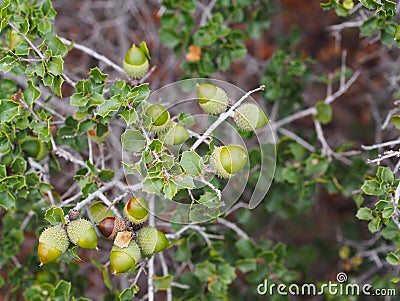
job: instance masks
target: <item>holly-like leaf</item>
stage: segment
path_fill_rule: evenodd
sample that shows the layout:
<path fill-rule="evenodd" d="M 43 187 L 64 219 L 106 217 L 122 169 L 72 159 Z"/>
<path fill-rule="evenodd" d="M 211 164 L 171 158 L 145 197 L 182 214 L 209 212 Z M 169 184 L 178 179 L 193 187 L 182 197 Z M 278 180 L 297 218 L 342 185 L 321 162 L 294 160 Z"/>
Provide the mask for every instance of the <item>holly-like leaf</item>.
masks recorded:
<path fill-rule="evenodd" d="M 182 154 L 180 162 L 182 166 L 185 170 L 190 176 L 199 176 L 202 172 L 204 169 L 204 163 L 202 157 L 198 155 L 195 151 L 184 151 Z"/>
<path fill-rule="evenodd" d="M 4 122 L 8 122 L 10 121 L 19 114 L 20 110 L 20 105 L 10 100 L 0 100 L 0 108 L 1 106 L 0 115 L 0 123 Z"/>
<path fill-rule="evenodd" d="M 135 287 L 130 286 L 129 287 L 123 290 L 118 296 L 120 301 L 129 301 L 133 300 L 133 299 L 135 295 L 139 290 L 138 286 L 133 286 Z"/>
<path fill-rule="evenodd" d="M 143 150 L 146 144 L 146 140 L 144 136 L 142 135 L 140 131 L 136 130 L 127 129 L 122 135 L 121 137 L 122 145 L 125 150 L 135 152 L 139 152 Z"/>
<path fill-rule="evenodd" d="M 173 276 L 168 274 L 169 275 L 162 276 L 162 277 L 154 275 L 153 278 L 153 284 L 156 290 L 163 291 L 161 290 L 166 290 L 170 287 L 173 280 Z"/>
<path fill-rule="evenodd" d="M 54 301 L 68 301 L 70 296 L 71 287 L 71 283 L 64 280 L 60 280 L 56 286 L 55 288 L 54 295 Z"/>
<path fill-rule="evenodd" d="M 320 101 L 316 103 L 315 107 L 317 111 L 317 114 L 314 116 L 316 120 L 323 124 L 326 124 L 330 122 L 332 117 L 332 109 L 331 105 L 327 104 L 322 101 Z"/>
<path fill-rule="evenodd" d="M 97 223 L 108 217 L 112 217 L 114 216 L 111 210 L 107 210 L 107 206 L 105 206 L 102 202 L 98 201 L 98 202 L 93 203 L 90 207 L 89 211 L 91 219 L 94 223 Z"/>
<path fill-rule="evenodd" d="M 36 88 L 31 80 L 28 80 L 28 88 L 24 91 L 23 96 L 24 94 L 24 99 L 25 103 L 31 106 L 36 99 L 41 95 L 41 91 L 37 88 Z"/>
<path fill-rule="evenodd" d="M 59 207 L 52 207 L 48 209 L 47 209 L 45 213 L 45 217 L 44 218 L 52 225 L 57 225 L 61 223 L 65 224 L 66 223 L 63 210 Z"/>

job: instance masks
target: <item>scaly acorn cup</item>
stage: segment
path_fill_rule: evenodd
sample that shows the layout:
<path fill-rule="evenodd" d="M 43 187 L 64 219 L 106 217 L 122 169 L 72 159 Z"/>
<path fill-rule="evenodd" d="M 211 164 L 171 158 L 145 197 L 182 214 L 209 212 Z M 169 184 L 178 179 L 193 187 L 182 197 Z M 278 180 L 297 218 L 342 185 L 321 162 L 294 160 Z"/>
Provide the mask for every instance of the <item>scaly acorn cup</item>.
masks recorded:
<path fill-rule="evenodd" d="M 221 114 L 227 110 L 228 102 L 228 96 L 224 90 L 214 85 L 210 84 L 201 84 L 197 86 L 197 95 L 200 107 L 207 113 L 214 115 Z"/>
<path fill-rule="evenodd" d="M 123 68 L 128 75 L 129 77 L 136 78 L 140 78 L 144 76 L 148 70 L 149 68 L 149 62 L 145 52 L 140 48 L 134 45 L 127 51 L 127 52 L 124 58 L 123 63 Z"/>
<path fill-rule="evenodd" d="M 131 240 L 127 248 L 121 248 L 114 245 L 111 250 L 110 255 L 110 265 L 112 270 L 114 274 L 117 273 L 122 273 L 127 271 L 134 267 L 135 263 L 139 261 L 141 257 L 140 249 L 135 241 Z"/>
<path fill-rule="evenodd" d="M 168 131 L 166 131 L 163 133 L 159 135 L 159 138 L 165 145 L 170 146 L 183 143 L 185 141 L 190 137 L 188 130 L 183 126 L 175 122 L 171 122 L 172 124 Z"/>
<path fill-rule="evenodd" d="M 35 137 L 30 136 L 26 136 L 22 141 L 21 144 L 21 148 L 25 155 L 29 157 L 31 157 L 37 161 L 41 161 L 43 159 L 48 155 L 49 151 L 47 145 L 44 143 L 39 139 Z"/>
<path fill-rule="evenodd" d="M 76 220 L 69 222 L 67 226 L 67 233 L 69 238 L 72 243 L 82 248 L 91 249 L 97 249 L 97 236 L 90 221 L 81 218 Z"/>
<path fill-rule="evenodd" d="M 169 246 L 169 242 L 164 233 L 151 226 L 145 226 L 137 232 L 137 236 L 136 238 L 143 255 L 147 257 L 152 255 L 154 253 L 159 252 L 163 250 Z"/>
<path fill-rule="evenodd" d="M 234 113 L 234 120 L 236 124 L 241 130 L 246 131 L 254 131 L 254 130 L 262 127 L 268 123 L 268 119 L 264 111 L 259 107 L 255 104 L 251 103 L 245 103 L 240 106 Z"/>
<path fill-rule="evenodd" d="M 38 256 L 41 263 L 41 265 L 54 261 L 63 254 L 67 250 L 69 245 L 69 241 L 67 233 L 65 229 L 60 225 L 55 225 L 57 226 L 50 227 L 44 230 L 41 234 L 39 238 L 38 252 Z"/>
<path fill-rule="evenodd" d="M 151 123 L 148 129 L 152 132 L 157 133 L 161 133 L 169 129 L 170 126 L 172 125 L 170 121 L 170 115 L 167 109 L 163 106 L 159 104 L 153 104 L 148 107 L 145 111 L 145 115 L 150 118 L 151 118 Z"/>
<path fill-rule="evenodd" d="M 124 216 L 131 222 L 136 225 L 142 224 L 142 223 L 146 222 L 150 214 L 149 211 L 149 206 L 147 201 L 141 197 L 137 196 L 132 198 L 125 204 L 124 209 Z"/>
<path fill-rule="evenodd" d="M 121 218 L 117 217 L 108 217 L 99 222 L 97 226 L 101 233 L 109 240 L 114 240 L 118 232 L 124 231 L 128 228 L 127 227 L 125 220 Z"/>
<path fill-rule="evenodd" d="M 222 178 L 230 178 L 234 174 L 238 172 L 246 166 L 247 160 L 247 153 L 245 149 L 240 145 L 231 144 L 226 146 L 218 147 L 214 149 L 210 157 L 210 163 L 213 168 L 218 176 Z"/>

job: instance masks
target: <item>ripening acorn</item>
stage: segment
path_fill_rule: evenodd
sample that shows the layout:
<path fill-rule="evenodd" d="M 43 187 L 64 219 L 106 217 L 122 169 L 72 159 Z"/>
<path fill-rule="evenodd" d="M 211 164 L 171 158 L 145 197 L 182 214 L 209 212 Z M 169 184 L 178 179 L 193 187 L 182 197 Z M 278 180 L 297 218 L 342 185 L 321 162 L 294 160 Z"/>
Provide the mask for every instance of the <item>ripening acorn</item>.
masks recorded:
<path fill-rule="evenodd" d="M 117 217 L 108 217 L 99 222 L 97 226 L 101 233 L 109 240 L 114 240 L 118 232 L 126 231 L 127 227 L 125 220 L 121 218 Z"/>
<path fill-rule="evenodd" d="M 117 273 L 122 273 L 127 271 L 134 267 L 135 263 L 139 262 L 141 255 L 139 247 L 135 241 L 131 240 L 127 248 L 121 248 L 115 245 L 112 248 L 110 254 L 110 265 L 112 270 L 114 274 Z"/>
<path fill-rule="evenodd" d="M 164 233 L 151 226 L 145 226 L 137 232 L 137 241 L 140 248 L 144 256 L 150 256 L 154 253 L 160 252 L 169 246 L 169 242 Z"/>
<path fill-rule="evenodd" d="M 170 128 L 159 136 L 159 139 L 166 145 L 170 146 L 180 144 L 187 140 L 190 136 L 188 130 L 183 126 L 175 122 L 171 122 L 172 124 Z"/>
<path fill-rule="evenodd" d="M 39 238 L 38 252 L 38 256 L 41 263 L 41 265 L 54 261 L 63 254 L 67 250 L 69 245 L 69 241 L 67 233 L 65 229 L 61 225 L 58 225 L 47 228 L 41 234 Z"/>
<path fill-rule="evenodd" d="M 234 113 L 234 120 L 236 124 L 241 130 L 246 131 L 254 131 L 254 130 L 262 127 L 268 123 L 268 119 L 264 111 L 260 107 L 255 104 L 251 103 L 245 103 L 240 106 Z"/>
<path fill-rule="evenodd" d="M 197 95 L 200 107 L 207 113 L 214 115 L 223 113 L 227 110 L 228 102 L 228 97 L 225 91 L 219 87 L 211 84 L 201 84 L 197 86 Z"/>
<path fill-rule="evenodd" d="M 37 161 L 41 161 L 43 159 L 48 155 L 49 151 L 47 145 L 42 141 L 36 137 L 28 136 L 22 140 L 21 144 L 21 148 L 23 152 L 26 156 L 31 157 Z"/>
<path fill-rule="evenodd" d="M 172 124 L 171 125 L 170 119 L 170 115 L 167 109 L 163 106 L 159 104 L 151 104 L 145 111 L 145 115 L 152 119 L 149 128 L 150 131 L 156 133 L 161 133 L 169 129 Z"/>
<path fill-rule="evenodd" d="M 128 75 L 129 77 L 136 78 L 140 78 L 144 76 L 148 70 L 149 68 L 149 63 L 148 58 L 146 52 L 142 49 L 134 45 L 127 51 L 127 52 L 124 58 L 123 63 L 123 68 Z"/>
<path fill-rule="evenodd" d="M 124 216 L 131 222 L 136 225 L 142 224 L 142 223 L 146 222 L 150 214 L 149 211 L 149 206 L 147 201 L 141 197 L 137 196 L 132 198 L 125 204 L 124 209 Z"/>
<path fill-rule="evenodd" d="M 214 149 L 210 157 L 210 163 L 213 168 L 218 176 L 222 178 L 230 178 L 230 177 L 244 168 L 247 162 L 247 153 L 245 149 L 240 145 L 231 144 L 226 146 L 218 147 Z"/>
<path fill-rule="evenodd" d="M 67 233 L 69 238 L 72 243 L 82 248 L 91 249 L 97 249 L 97 236 L 95 231 L 90 221 L 81 218 L 76 220 L 69 222 L 67 226 Z"/>

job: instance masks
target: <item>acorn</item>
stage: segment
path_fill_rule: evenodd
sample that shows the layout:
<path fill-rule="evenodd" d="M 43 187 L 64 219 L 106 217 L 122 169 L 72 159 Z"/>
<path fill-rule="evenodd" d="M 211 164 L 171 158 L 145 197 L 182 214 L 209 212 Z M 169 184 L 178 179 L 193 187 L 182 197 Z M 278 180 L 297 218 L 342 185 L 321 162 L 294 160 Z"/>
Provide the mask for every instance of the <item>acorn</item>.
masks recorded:
<path fill-rule="evenodd" d="M 128 228 L 127 227 L 125 220 L 121 218 L 117 217 L 108 217 L 99 222 L 97 226 L 101 233 L 109 240 L 114 240 L 118 232 L 124 231 Z"/>
<path fill-rule="evenodd" d="M 151 118 L 151 123 L 149 127 L 148 127 L 151 132 L 157 133 L 161 133 L 169 129 L 172 124 L 171 125 L 170 119 L 170 115 L 167 109 L 163 106 L 159 104 L 153 104 L 148 107 L 145 111 L 145 115 L 150 118 Z"/>
<path fill-rule="evenodd" d="M 21 144 L 21 148 L 25 155 L 29 157 L 31 157 L 37 161 L 41 161 L 43 159 L 48 155 L 49 151 L 47 145 L 37 138 L 32 136 L 27 136 L 22 140 Z"/>
<path fill-rule="evenodd" d="M 251 103 L 245 103 L 240 106 L 234 113 L 234 120 L 236 124 L 241 130 L 246 131 L 254 131 L 254 130 L 262 127 L 268 123 L 268 119 L 264 111 L 260 107 L 255 104 Z"/>
<path fill-rule="evenodd" d="M 41 265 L 54 261 L 63 254 L 67 250 L 69 245 L 69 241 L 67 233 L 65 229 L 61 225 L 58 225 L 47 228 L 41 234 L 39 238 L 38 252 L 38 256 L 41 263 Z"/>
<path fill-rule="evenodd" d="M 143 223 L 146 222 L 150 214 L 149 211 L 149 206 L 147 201 L 141 197 L 137 196 L 132 198 L 125 204 L 124 211 L 124 216 L 131 222 L 135 225 L 138 225 Z"/>
<path fill-rule="evenodd" d="M 231 144 L 226 146 L 218 147 L 214 149 L 210 157 L 210 163 L 213 168 L 218 176 L 222 178 L 230 178 L 234 174 L 238 172 L 246 166 L 247 160 L 247 153 L 244 148 L 240 145 Z"/>
<path fill-rule="evenodd" d="M 81 218 L 76 220 L 69 222 L 67 226 L 67 232 L 68 236 L 72 243 L 82 248 L 93 249 L 97 249 L 97 236 L 95 231 L 90 221 Z"/>
<path fill-rule="evenodd" d="M 197 86 L 197 95 L 200 107 L 207 113 L 214 115 L 222 113 L 227 110 L 228 102 L 228 96 L 224 90 L 214 85 L 210 84 L 201 84 Z"/>
<path fill-rule="evenodd" d="M 159 135 L 159 138 L 165 145 L 170 146 L 183 143 L 186 140 L 190 137 L 188 130 L 183 126 L 175 122 L 171 122 L 171 126 L 168 130 L 163 133 Z"/>
<path fill-rule="evenodd" d="M 140 78 L 145 75 L 149 68 L 149 57 L 147 47 L 147 45 L 145 50 L 142 46 L 144 44 L 142 43 L 140 48 L 134 45 L 127 51 L 123 61 L 123 68 L 129 77 L 136 78 Z"/>
<path fill-rule="evenodd" d="M 112 270 L 114 274 L 117 273 L 122 273 L 127 271 L 134 267 L 135 263 L 139 261 L 141 257 L 141 255 L 139 247 L 135 241 L 131 240 L 127 248 L 121 248 L 115 245 L 112 248 L 110 254 L 110 265 Z"/>
<path fill-rule="evenodd" d="M 153 254 L 161 251 L 168 247 L 169 242 L 164 233 L 151 226 L 145 226 L 137 232 L 137 241 L 143 255 L 147 257 Z"/>

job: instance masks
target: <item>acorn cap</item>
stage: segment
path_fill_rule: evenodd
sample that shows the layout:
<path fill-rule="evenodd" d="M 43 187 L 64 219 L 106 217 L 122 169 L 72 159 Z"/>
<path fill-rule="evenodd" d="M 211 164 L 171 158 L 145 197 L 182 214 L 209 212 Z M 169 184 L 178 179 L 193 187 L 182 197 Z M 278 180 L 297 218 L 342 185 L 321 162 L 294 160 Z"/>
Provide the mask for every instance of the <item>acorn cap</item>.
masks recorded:
<path fill-rule="evenodd" d="M 137 196 L 132 198 L 125 204 L 124 209 L 124 216 L 131 222 L 136 225 L 144 223 L 148 218 L 150 213 L 149 212 L 149 206 L 147 201 L 141 197 Z"/>
<path fill-rule="evenodd" d="M 164 233 L 151 226 L 145 226 L 137 232 L 137 241 L 140 248 L 144 256 L 149 256 L 156 252 L 162 251 L 168 246 L 169 242 Z"/>
<path fill-rule="evenodd" d="M 140 78 L 144 76 L 148 70 L 149 68 L 149 64 L 148 59 L 146 55 L 142 49 L 134 45 L 127 51 L 127 52 L 124 58 L 123 63 L 123 68 L 128 75 L 129 76 L 133 78 Z"/>
<path fill-rule="evenodd" d="M 110 240 L 114 240 L 118 232 L 125 231 L 127 228 L 126 222 L 122 218 L 116 217 L 108 217 L 99 222 L 97 226 L 100 231 L 106 238 Z"/>
<path fill-rule="evenodd" d="M 38 254 L 41 264 L 45 264 L 51 262 L 55 260 L 60 256 L 67 250 L 69 245 L 69 241 L 67 233 L 65 229 L 60 225 L 55 225 L 57 226 L 50 227 L 44 230 L 41 234 L 39 238 Z"/>
<path fill-rule="evenodd" d="M 264 111 L 260 107 L 255 104 L 251 103 L 245 103 L 240 106 L 234 113 L 234 120 L 237 125 L 241 130 L 248 131 L 252 131 L 255 129 L 262 127 L 268 123 L 268 119 Z"/>
<path fill-rule="evenodd" d="M 126 248 L 121 248 L 114 245 L 111 250 L 110 257 L 110 265 L 114 273 L 122 273 L 127 271 L 134 267 L 135 263 L 139 261 L 141 257 L 140 250 L 136 242 L 133 239 Z"/>
<path fill-rule="evenodd" d="M 210 84 L 201 84 L 197 86 L 197 95 L 200 106 L 206 113 L 216 115 L 224 112 L 227 110 L 227 106 L 229 102 L 226 92 L 222 89 L 214 85 Z"/>
<path fill-rule="evenodd" d="M 166 131 L 159 136 L 159 139 L 166 145 L 170 146 L 183 143 L 186 140 L 190 137 L 188 130 L 183 126 L 175 122 L 172 122 L 172 126 Z"/>
<path fill-rule="evenodd" d="M 82 248 L 93 249 L 97 248 L 97 236 L 90 221 L 83 219 L 77 219 L 68 223 L 67 228 L 67 233 L 69 238 L 73 244 L 77 245 Z"/>
<path fill-rule="evenodd" d="M 219 177 L 226 178 L 230 178 L 234 174 L 244 168 L 247 162 L 247 154 L 244 148 L 240 145 L 231 144 L 227 146 L 218 147 L 214 149 L 210 157 L 210 163 L 216 172 Z"/>

